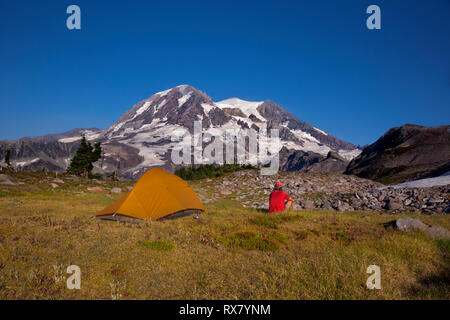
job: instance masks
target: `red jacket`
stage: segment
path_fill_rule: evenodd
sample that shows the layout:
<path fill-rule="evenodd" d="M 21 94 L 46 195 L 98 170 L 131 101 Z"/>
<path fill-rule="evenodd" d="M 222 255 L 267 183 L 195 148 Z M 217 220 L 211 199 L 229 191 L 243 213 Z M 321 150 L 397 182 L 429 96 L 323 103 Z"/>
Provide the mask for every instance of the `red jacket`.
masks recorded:
<path fill-rule="evenodd" d="M 269 213 L 273 212 L 284 211 L 286 207 L 285 205 L 285 201 L 291 199 L 291 197 L 282 191 L 280 190 L 275 190 L 270 194 L 269 203 Z"/>

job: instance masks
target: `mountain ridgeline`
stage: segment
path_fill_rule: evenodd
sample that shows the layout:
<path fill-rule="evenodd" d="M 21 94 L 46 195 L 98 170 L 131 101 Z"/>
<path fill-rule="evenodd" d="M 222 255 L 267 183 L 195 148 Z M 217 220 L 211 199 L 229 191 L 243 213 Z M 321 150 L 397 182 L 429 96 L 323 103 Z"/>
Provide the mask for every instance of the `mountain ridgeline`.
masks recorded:
<path fill-rule="evenodd" d="M 195 121 L 201 121 L 202 129 L 222 137 L 227 130 L 265 129 L 268 133 L 271 129 L 279 129 L 279 139 L 277 143 L 281 169 L 286 171 L 345 172 L 375 179 L 379 179 L 399 170 L 382 169 L 387 158 L 378 155 L 379 149 L 388 148 L 393 135 L 388 132 L 374 144 L 366 147 L 360 156 L 361 150 L 352 144 L 344 141 L 298 118 L 271 100 L 252 102 L 234 98 L 215 102 L 203 92 L 188 85 L 182 85 L 155 94 L 135 104 L 107 129 L 75 129 L 66 133 L 47 135 L 39 137 L 0 141 L 0 158 L 9 148 L 12 167 L 22 170 L 41 170 L 61 172 L 66 171 L 78 147 L 83 136 L 91 143 L 101 142 L 102 152 L 100 159 L 94 163 L 93 173 L 108 174 L 114 172 L 118 178 L 136 179 L 150 167 L 161 167 L 171 172 L 180 167 L 171 161 L 171 151 L 178 142 L 172 141 L 171 136 L 175 130 L 186 130 L 193 134 Z M 442 150 L 428 149 L 434 138 L 417 138 L 413 143 L 424 144 L 414 151 L 419 159 L 413 160 L 420 162 L 430 150 L 443 155 L 432 155 L 436 160 L 421 168 L 423 174 L 413 175 L 400 175 L 400 179 L 439 173 L 447 167 L 441 163 L 448 153 L 448 129 L 440 129 L 428 128 L 434 137 L 444 134 L 440 141 L 447 147 Z M 412 148 L 402 144 L 402 137 L 398 137 L 393 143 L 404 149 L 397 149 L 392 155 L 396 156 L 400 150 L 404 158 Z M 409 167 L 406 159 L 401 163 L 401 167 Z M 203 142 L 203 148 L 208 143 Z"/>

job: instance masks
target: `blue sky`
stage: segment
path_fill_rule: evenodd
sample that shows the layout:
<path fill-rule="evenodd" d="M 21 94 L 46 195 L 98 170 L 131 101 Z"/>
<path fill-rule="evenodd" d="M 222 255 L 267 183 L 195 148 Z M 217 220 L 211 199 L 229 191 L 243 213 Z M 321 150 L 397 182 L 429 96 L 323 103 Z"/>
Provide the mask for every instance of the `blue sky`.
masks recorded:
<path fill-rule="evenodd" d="M 189 84 L 207 93 L 215 101 L 231 97 L 257 101 L 271 99 L 287 109 L 300 118 L 347 141 L 361 145 L 373 142 L 389 128 L 407 123 L 431 126 L 450 124 L 450 29 L 449 24 L 450 0 L 410 1 L 395 0 L 297 1 L 108 1 L 104 0 L 38 1 L 2 0 L 0 4 L 0 140 L 62 132 L 78 127 L 106 128 L 135 103 L 159 91 L 181 84 Z M 381 9 L 382 30 L 367 30 L 365 8 L 376 3 Z M 82 29 L 73 31 L 66 29 L 66 8 L 72 4 L 80 5 Z"/>

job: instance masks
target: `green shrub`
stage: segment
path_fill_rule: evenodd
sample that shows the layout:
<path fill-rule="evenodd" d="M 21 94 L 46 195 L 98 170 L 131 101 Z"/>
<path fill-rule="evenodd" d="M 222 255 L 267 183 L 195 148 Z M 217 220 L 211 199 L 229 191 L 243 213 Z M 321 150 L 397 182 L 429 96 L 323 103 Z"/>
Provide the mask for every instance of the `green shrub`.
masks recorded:
<path fill-rule="evenodd" d="M 102 179 L 102 175 L 99 173 L 88 173 L 88 178 L 91 179 L 96 179 L 100 180 Z"/>
<path fill-rule="evenodd" d="M 446 239 L 438 239 L 434 241 L 437 247 L 442 251 L 448 253 L 450 253 L 450 240 Z"/>

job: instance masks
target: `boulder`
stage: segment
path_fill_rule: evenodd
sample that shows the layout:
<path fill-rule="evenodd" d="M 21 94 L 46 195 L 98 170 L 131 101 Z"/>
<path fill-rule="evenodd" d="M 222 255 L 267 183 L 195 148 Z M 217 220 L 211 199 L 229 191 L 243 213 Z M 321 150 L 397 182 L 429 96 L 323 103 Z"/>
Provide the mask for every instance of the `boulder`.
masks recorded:
<path fill-rule="evenodd" d="M 395 221 L 395 225 L 396 229 L 403 231 L 417 230 L 421 230 L 424 231 L 429 227 L 421 221 L 422 220 L 411 218 L 400 218 Z"/>
<path fill-rule="evenodd" d="M 403 207 L 403 205 L 401 201 L 397 199 L 391 198 L 384 202 L 383 208 L 389 210 L 401 210 Z"/>
<path fill-rule="evenodd" d="M 358 210 L 362 209 L 362 201 L 358 199 L 357 200 L 356 198 L 352 200 L 351 205 L 352 206 L 354 210 Z"/>
<path fill-rule="evenodd" d="M 311 200 L 308 199 L 303 202 L 303 208 L 306 210 L 311 210 L 315 208 L 314 202 Z"/>
<path fill-rule="evenodd" d="M 439 226 L 431 226 L 426 232 L 431 238 L 435 239 L 439 238 L 446 239 L 450 239 L 450 231 L 443 227 Z"/>
<path fill-rule="evenodd" d="M 111 189 L 111 193 L 122 193 L 122 189 L 118 187 L 113 188 Z"/>
<path fill-rule="evenodd" d="M 230 195 L 233 193 L 227 188 L 224 187 L 220 189 L 220 194 L 225 195 Z"/>
<path fill-rule="evenodd" d="M 385 227 L 391 226 L 395 229 L 405 232 L 416 231 L 418 230 L 426 233 L 430 238 L 434 239 L 441 238 L 446 239 L 450 239 L 450 231 L 445 228 L 438 226 L 431 226 L 427 225 L 418 219 L 410 218 L 401 218 L 396 220 L 385 223 Z"/>

